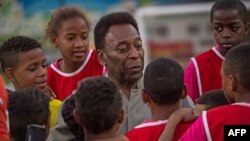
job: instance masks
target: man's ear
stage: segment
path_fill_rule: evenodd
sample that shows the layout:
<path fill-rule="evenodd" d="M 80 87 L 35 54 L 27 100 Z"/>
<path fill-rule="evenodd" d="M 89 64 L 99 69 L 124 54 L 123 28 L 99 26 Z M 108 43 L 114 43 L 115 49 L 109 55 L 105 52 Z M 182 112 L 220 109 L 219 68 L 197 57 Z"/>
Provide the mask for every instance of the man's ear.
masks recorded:
<path fill-rule="evenodd" d="M 99 63 L 103 66 L 106 66 L 107 65 L 105 59 L 105 54 L 103 50 L 98 50 L 97 53 Z"/>
<path fill-rule="evenodd" d="M 14 70 L 11 68 L 9 67 L 4 70 L 7 77 L 12 83 L 15 83 L 15 79 L 16 80 L 14 76 Z"/>
<path fill-rule="evenodd" d="M 229 83 L 228 83 L 230 91 L 235 91 L 236 89 L 236 77 L 230 74 L 229 73 L 228 80 L 229 78 Z"/>
<path fill-rule="evenodd" d="M 184 84 L 181 96 L 181 100 L 182 99 L 186 98 L 188 89 L 187 90 L 187 86 L 188 85 Z"/>
<path fill-rule="evenodd" d="M 123 109 L 121 109 L 118 116 L 117 122 L 120 124 L 122 123 L 124 119 L 125 113 Z"/>
<path fill-rule="evenodd" d="M 80 112 L 76 109 L 73 110 L 73 115 L 76 122 L 80 125 L 82 125 L 81 119 L 79 113 Z"/>

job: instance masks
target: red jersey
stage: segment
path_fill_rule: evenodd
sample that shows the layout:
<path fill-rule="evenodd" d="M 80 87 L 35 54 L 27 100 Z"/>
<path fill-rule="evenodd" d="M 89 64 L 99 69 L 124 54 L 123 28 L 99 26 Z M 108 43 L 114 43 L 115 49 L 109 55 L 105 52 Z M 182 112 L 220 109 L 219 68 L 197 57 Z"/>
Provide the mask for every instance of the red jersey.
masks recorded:
<path fill-rule="evenodd" d="M 198 84 L 199 92 L 200 96 L 201 95 L 206 92 L 217 89 L 221 89 L 222 87 L 221 69 L 224 58 L 214 46 L 213 48 L 201 54 L 196 57 L 191 59 L 194 64 L 196 72 Z"/>
<path fill-rule="evenodd" d="M 217 108 L 211 109 L 211 110 L 207 112 L 203 112 L 202 119 L 203 117 L 203 123 L 204 125 L 207 138 L 208 141 L 209 141 L 212 139 L 214 141 L 223 141 L 224 139 L 224 125 L 236 125 L 234 124 L 241 125 L 250 125 L 250 104 L 248 103 L 235 103 L 235 104 L 223 106 Z"/>
<path fill-rule="evenodd" d="M 71 73 L 65 73 L 61 71 L 59 66 L 59 62 L 62 61 L 62 58 L 51 64 L 47 69 L 48 75 L 47 82 L 48 86 L 50 86 L 56 95 L 57 96 L 56 98 L 60 100 L 64 100 L 67 97 L 73 93 L 71 92 L 77 88 L 77 83 L 84 78 L 94 76 L 104 75 L 105 69 L 99 62 L 97 58 L 97 55 L 96 50 L 89 50 L 89 52 L 85 60 L 81 66 L 75 71 Z"/>
<path fill-rule="evenodd" d="M 0 77 L 0 140 L 10 140 L 10 137 L 8 131 L 8 123 L 7 110 L 8 98 L 7 93 L 5 89 L 3 80 L 1 76 Z"/>
<path fill-rule="evenodd" d="M 167 120 L 162 121 L 150 122 L 144 123 L 142 124 L 137 126 L 125 135 L 131 141 L 158 141 L 158 140 L 164 129 L 167 124 Z M 182 135 L 188 129 L 191 124 L 192 123 L 182 123 L 178 125 L 176 129 L 173 141 L 177 141 Z"/>

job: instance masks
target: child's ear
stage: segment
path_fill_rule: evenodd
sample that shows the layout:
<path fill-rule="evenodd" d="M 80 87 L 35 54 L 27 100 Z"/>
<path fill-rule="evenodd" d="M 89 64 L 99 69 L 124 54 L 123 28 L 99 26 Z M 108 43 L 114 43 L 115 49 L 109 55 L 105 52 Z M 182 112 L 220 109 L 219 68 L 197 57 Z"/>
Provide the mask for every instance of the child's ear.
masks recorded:
<path fill-rule="evenodd" d="M 105 55 L 105 54 L 102 50 L 98 50 L 97 53 L 99 63 L 103 66 L 106 66 Z"/>
<path fill-rule="evenodd" d="M 57 39 L 58 38 L 54 36 L 53 35 L 50 39 L 53 46 L 57 48 L 59 47 Z"/>
<path fill-rule="evenodd" d="M 14 70 L 11 68 L 9 67 L 4 70 L 7 77 L 12 83 L 15 83 Z"/>
<path fill-rule="evenodd" d="M 76 122 L 80 125 L 82 125 L 81 119 L 80 118 L 79 111 L 76 109 L 73 110 L 73 115 Z"/>
<path fill-rule="evenodd" d="M 142 98 L 144 103 L 148 103 L 150 101 L 149 98 L 149 97 L 145 89 L 143 89 L 142 92 Z"/>
<path fill-rule="evenodd" d="M 120 124 L 122 123 L 124 119 L 125 113 L 123 109 L 121 109 L 118 116 L 117 122 Z"/>
<path fill-rule="evenodd" d="M 187 91 L 187 86 L 188 85 L 184 84 L 181 96 L 181 100 L 182 99 L 186 98 L 187 94 L 188 89 Z"/>
<path fill-rule="evenodd" d="M 236 77 L 230 74 L 229 75 L 228 77 L 229 81 L 229 87 L 230 91 L 235 91 L 236 89 Z"/>

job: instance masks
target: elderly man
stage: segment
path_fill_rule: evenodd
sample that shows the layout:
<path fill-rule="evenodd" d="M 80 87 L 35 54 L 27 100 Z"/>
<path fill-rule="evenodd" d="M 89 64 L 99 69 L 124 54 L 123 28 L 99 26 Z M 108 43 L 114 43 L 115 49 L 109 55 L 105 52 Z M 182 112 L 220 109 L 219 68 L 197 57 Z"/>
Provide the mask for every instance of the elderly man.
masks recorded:
<path fill-rule="evenodd" d="M 125 112 L 125 117 L 123 123 L 122 123 L 118 132 L 120 134 L 124 134 L 126 133 L 137 125 L 150 118 L 150 112 L 148 108 L 142 99 L 141 94 L 142 89 L 144 88 L 142 82 L 143 77 L 144 59 L 144 50 L 142 46 L 142 43 L 137 24 L 133 16 L 126 12 L 119 12 L 106 15 L 99 20 L 95 27 L 94 32 L 94 37 L 96 49 L 98 53 L 98 58 L 101 65 L 106 66 L 107 71 L 107 75 L 117 86 L 121 91 L 121 95 L 123 104 L 123 108 Z M 190 107 L 188 101 L 186 99 L 182 102 L 186 107 Z M 54 136 L 60 136 L 54 132 Z M 64 131 L 58 128 L 57 131 Z M 59 118 L 59 120 L 63 118 Z M 65 135 L 65 131 L 63 134 Z"/>

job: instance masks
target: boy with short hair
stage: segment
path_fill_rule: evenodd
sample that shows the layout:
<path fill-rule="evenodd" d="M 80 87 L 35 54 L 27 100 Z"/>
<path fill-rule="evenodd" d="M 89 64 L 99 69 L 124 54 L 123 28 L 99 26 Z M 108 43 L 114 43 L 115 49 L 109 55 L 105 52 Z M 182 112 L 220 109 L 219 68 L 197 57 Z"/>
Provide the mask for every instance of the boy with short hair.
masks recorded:
<path fill-rule="evenodd" d="M 166 124 L 169 117 L 172 112 L 179 108 L 180 100 L 186 96 L 186 88 L 184 84 L 183 71 L 180 65 L 174 61 L 166 58 L 160 58 L 151 62 L 146 68 L 144 78 L 144 84 L 145 88 L 143 91 L 143 101 L 147 104 L 151 111 L 152 119 L 142 124 L 137 126 L 133 129 L 126 135 L 130 141 L 154 141 L 158 139 L 162 132 Z M 176 141 L 182 135 L 191 124 L 180 124 L 176 132 L 175 139 Z"/>
<path fill-rule="evenodd" d="M 191 59 L 190 63 L 185 71 L 184 80 L 188 87 L 188 95 L 193 101 L 195 104 L 196 99 L 203 94 L 208 91 L 222 88 L 221 75 L 220 71 L 225 54 L 232 48 L 237 45 L 241 43 L 244 37 L 247 33 L 249 27 L 249 23 L 247 17 L 247 9 L 245 5 L 239 0 L 218 0 L 212 7 L 210 16 L 211 22 L 211 26 L 214 37 L 218 45 L 215 46 L 211 49 Z"/>
<path fill-rule="evenodd" d="M 187 141 L 192 141 L 196 140 L 203 141 L 211 141 L 209 140 L 218 141 L 224 141 L 224 125 L 250 125 L 250 79 L 250 55 L 250 44 L 241 44 L 232 49 L 226 54 L 225 59 L 223 63 L 222 70 L 222 77 L 223 87 L 226 97 L 231 105 L 222 106 L 203 112 L 201 117 L 198 118 L 182 137 L 180 140 Z M 171 120 L 171 130 L 167 127 L 165 130 L 171 132 L 179 122 L 183 120 L 190 121 L 186 116 L 191 113 L 187 111 L 187 114 L 183 114 L 182 115 L 183 111 L 177 111 L 180 112 L 176 114 L 175 119 Z M 169 135 L 164 134 L 164 141 L 170 141 L 172 133 L 163 131 Z"/>
<path fill-rule="evenodd" d="M 9 111 L 10 129 L 10 133 L 13 140 L 18 141 L 24 141 L 26 137 L 27 127 L 28 125 L 33 124 L 44 126 L 46 130 L 46 136 L 48 135 L 49 127 L 50 129 L 49 122 L 50 113 L 49 108 L 49 104 L 50 98 L 42 91 L 36 88 L 28 88 L 18 91 L 14 92 L 10 95 L 9 96 Z"/>
<path fill-rule="evenodd" d="M 123 136 L 116 133 L 119 127 L 123 120 L 124 116 L 124 112 L 122 109 L 122 102 L 120 92 L 114 83 L 108 78 L 103 76 L 99 77 L 90 78 L 83 80 L 80 85 L 75 94 L 76 96 L 76 110 L 74 114 L 76 120 L 83 125 L 84 131 L 85 141 L 91 141 L 95 140 L 104 141 L 126 141 L 127 139 Z"/>
<path fill-rule="evenodd" d="M 0 60 L 2 67 L 3 71 L 6 75 L 9 80 L 14 84 L 15 91 L 19 91 L 25 88 L 30 87 L 35 87 L 45 91 L 47 95 L 49 95 L 51 99 L 50 105 L 51 115 L 51 127 L 55 126 L 57 115 L 61 101 L 55 99 L 53 91 L 48 87 L 46 81 L 47 79 L 46 60 L 40 44 L 35 40 L 31 38 L 24 36 L 14 36 L 9 39 L 2 44 L 0 48 Z"/>

